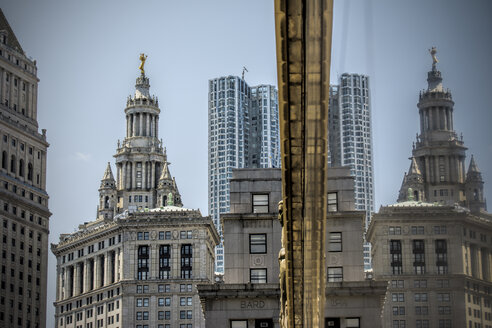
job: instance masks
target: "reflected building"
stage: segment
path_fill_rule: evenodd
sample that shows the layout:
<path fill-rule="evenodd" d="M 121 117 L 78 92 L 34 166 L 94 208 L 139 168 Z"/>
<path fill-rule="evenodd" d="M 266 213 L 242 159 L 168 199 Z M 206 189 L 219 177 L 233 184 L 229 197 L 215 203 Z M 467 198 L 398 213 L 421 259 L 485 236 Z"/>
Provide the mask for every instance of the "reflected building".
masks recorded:
<path fill-rule="evenodd" d="M 382 207 L 374 216 L 368 232 L 368 239 L 373 245 L 374 278 L 390 281 L 383 314 L 385 327 L 492 327 L 492 215 L 486 212 L 486 203 L 483 197 L 483 180 L 473 155 L 465 173 L 466 148 L 462 139 L 458 137 L 453 127 L 454 102 L 450 91 L 443 88 L 441 72 L 436 69 L 435 49 L 431 49 L 434 61 L 427 79 L 428 87 L 420 93 L 418 105 L 420 120 L 420 132 L 413 147 L 409 170 L 404 176 L 397 203 Z"/>
<path fill-rule="evenodd" d="M 329 163 L 333 166 L 349 166 L 352 174 L 355 178 L 355 209 L 366 211 L 365 229 L 367 229 L 371 220 L 371 216 L 374 211 L 374 171 L 373 167 L 371 109 L 370 98 L 369 77 L 364 75 L 343 73 L 339 78 L 339 84 L 330 86 L 329 111 Z M 371 270 L 370 243 L 364 242 L 364 270 Z"/>
<path fill-rule="evenodd" d="M 229 182 L 234 168 L 240 168 L 255 167 L 259 168 L 280 167 L 280 154 L 277 91 L 274 86 L 268 85 L 249 86 L 244 79 L 234 76 L 228 76 L 209 80 L 208 123 L 209 130 L 208 149 L 208 177 L 209 213 L 221 237 L 222 229 L 220 221 L 220 215 L 229 212 L 230 206 L 229 194 L 230 190 Z M 224 256 L 223 241 L 216 249 L 216 272 L 224 273 Z"/>
<path fill-rule="evenodd" d="M 46 172 L 48 143 L 46 136 L 46 130 L 38 131 L 38 82 L 36 61 L 28 57 L 22 48 L 3 13 L 0 8 L 0 153 L 1 157 L 0 178 L 0 201 L 2 232 L 2 252 L 0 298 L 0 327 L 46 327 L 47 278 L 49 219 L 51 215 L 48 208 L 48 195 L 46 191 Z"/>

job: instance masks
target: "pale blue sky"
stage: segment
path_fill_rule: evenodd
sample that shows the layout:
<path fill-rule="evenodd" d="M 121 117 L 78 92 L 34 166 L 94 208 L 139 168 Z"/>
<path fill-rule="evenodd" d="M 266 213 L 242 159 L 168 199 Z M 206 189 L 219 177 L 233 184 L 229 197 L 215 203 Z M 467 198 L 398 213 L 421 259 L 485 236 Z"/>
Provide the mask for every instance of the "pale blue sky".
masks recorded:
<path fill-rule="evenodd" d="M 246 79 L 250 85 L 263 83 L 276 84 L 276 69 L 273 0 L 174 1 L 134 1 L 0 0 L 0 5 L 27 54 L 37 60 L 40 81 L 38 108 L 40 128 L 46 128 L 50 146 L 48 154 L 48 188 L 51 212 L 50 241 L 57 242 L 60 233 L 73 232 L 78 223 L 95 219 L 99 184 L 107 161 L 113 161 L 117 141 L 125 135 L 124 109 L 127 96 L 133 92 L 139 64 L 138 54 L 147 53 L 146 71 L 151 83 L 151 92 L 159 97 L 161 109 L 159 133 L 166 147 L 172 173 L 176 178 L 185 206 L 199 209 L 207 215 L 207 80 L 224 74 L 240 75 L 243 66 L 247 67 Z M 332 63 L 332 82 L 343 72 L 368 74 L 371 80 L 372 110 L 376 197 L 376 207 L 395 202 L 404 172 L 408 169 L 412 143 L 419 128 L 417 104 L 419 90 L 426 88 L 426 75 L 432 63 L 427 49 L 437 45 L 444 86 L 451 89 L 455 103 L 454 121 L 456 132 L 463 133 L 469 156 L 472 152 L 483 173 L 487 198 L 492 200 L 492 118 L 489 94 L 492 89 L 492 19 L 492 2 L 485 0 L 433 0 L 405 1 L 383 0 L 335 0 Z M 50 255 L 48 327 L 53 327 L 54 276 L 55 259 Z"/>

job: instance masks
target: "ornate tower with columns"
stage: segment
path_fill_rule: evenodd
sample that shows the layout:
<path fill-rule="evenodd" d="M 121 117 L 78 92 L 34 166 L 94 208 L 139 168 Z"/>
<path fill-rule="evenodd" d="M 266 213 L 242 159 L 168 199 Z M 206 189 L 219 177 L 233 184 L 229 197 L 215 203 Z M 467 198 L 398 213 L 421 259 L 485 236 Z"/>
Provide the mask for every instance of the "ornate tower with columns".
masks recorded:
<path fill-rule="evenodd" d="M 158 200 L 158 187 L 160 178 L 165 170 L 171 181 L 166 196 L 171 193 L 175 196 L 174 202 L 175 206 L 182 206 L 181 200 L 169 171 L 166 151 L 158 137 L 158 126 L 160 110 L 157 97 L 151 96 L 149 90 L 150 86 L 149 79 L 141 66 L 141 74 L 136 80 L 135 91 L 134 95 L 128 97 L 125 110 L 126 120 L 126 136 L 120 144 L 118 140 L 118 147 L 115 155 L 116 163 L 116 175 L 117 203 L 115 213 L 121 213 L 126 210 L 133 211 L 143 210 L 166 205 Z"/>
<path fill-rule="evenodd" d="M 58 244 L 52 244 L 51 249 L 56 258 L 56 281 L 55 328 L 92 327 L 205 327 L 200 301 L 195 287 L 197 283 L 211 283 L 214 278 L 215 247 L 219 242 L 219 236 L 211 219 L 201 215 L 199 210 L 184 208 L 175 180 L 170 173 L 165 150 L 158 138 L 158 120 L 160 111 L 157 99 L 149 94 L 149 80 L 145 75 L 143 65 L 146 57 L 142 53 L 141 75 L 137 78 L 135 94 L 128 98 L 126 109 L 127 132 L 123 142 L 119 142 L 116 155 L 116 180 L 108 162 L 99 190 L 100 195 L 97 219 L 80 225 L 73 233 L 61 234 Z"/>
<path fill-rule="evenodd" d="M 453 116 L 454 104 L 451 93 L 448 89 L 443 89 L 441 72 L 437 68 L 438 61 L 436 57 L 437 50 L 433 47 L 430 51 L 433 62 L 427 78 L 428 85 L 427 89 L 420 92 L 418 105 L 420 120 L 420 134 L 417 134 L 417 139 L 412 152 L 412 164 L 409 173 L 405 175 L 399 195 L 398 201 L 405 201 L 409 186 L 413 189 L 422 180 L 423 186 L 422 190 L 418 188 L 419 200 L 426 202 L 450 205 L 458 204 L 464 206 L 468 206 L 466 187 L 467 178 L 465 171 L 466 148 L 462 137 L 458 137 L 453 125 Z M 485 201 L 481 200 L 481 208 L 485 210 Z M 472 208 L 478 210 L 480 206 Z"/>

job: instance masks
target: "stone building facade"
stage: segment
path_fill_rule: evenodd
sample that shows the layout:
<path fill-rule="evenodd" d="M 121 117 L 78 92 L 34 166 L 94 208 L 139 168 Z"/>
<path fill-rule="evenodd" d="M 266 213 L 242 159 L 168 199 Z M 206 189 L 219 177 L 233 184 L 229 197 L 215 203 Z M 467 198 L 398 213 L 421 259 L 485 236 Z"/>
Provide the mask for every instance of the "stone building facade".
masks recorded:
<path fill-rule="evenodd" d="M 231 212 L 222 216 L 222 221 L 224 234 L 226 267 L 223 282 L 210 285 L 199 285 L 198 288 L 205 314 L 207 327 L 279 327 L 279 299 L 280 295 L 278 254 L 281 248 L 281 227 L 278 217 L 278 203 L 281 199 L 281 171 L 277 169 L 242 169 L 233 171 L 231 182 Z M 387 282 L 377 282 L 365 279 L 362 252 L 364 225 L 364 212 L 355 210 L 353 177 L 350 176 L 350 168 L 329 168 L 328 173 L 328 205 L 326 238 L 327 276 L 325 319 L 328 327 L 381 327 L 381 306 L 386 289 Z"/>
<path fill-rule="evenodd" d="M 2 249 L 0 281 L 0 327 L 46 327 L 47 270 L 49 222 L 48 197 L 46 190 L 46 164 L 48 143 L 46 137 L 46 130 L 38 131 L 37 112 L 37 91 L 38 83 L 36 61 L 27 57 L 0 8 L 0 161 L 0 215 L 2 238 Z"/>
<path fill-rule="evenodd" d="M 425 328 L 430 327 L 448 328 L 453 327 L 492 328 L 492 215 L 485 211 L 486 203 L 483 197 L 483 179 L 473 156 L 465 175 L 466 146 L 453 129 L 453 103 L 450 91 L 443 88 L 441 75 L 436 66 L 435 49 L 432 49 L 433 61 L 432 69 L 428 74 L 428 88 L 419 94 L 420 133 L 413 147 L 410 169 L 404 177 L 397 204 L 382 207 L 374 216 L 367 235 L 372 247 L 375 279 L 390 281 L 384 311 L 385 326 L 394 328 L 409 327 Z"/>
<path fill-rule="evenodd" d="M 403 327 L 410 328 L 438 327 L 442 328 L 459 327 L 477 327 L 488 328 L 492 327 L 492 274 L 492 215 L 484 213 L 479 215 L 471 213 L 468 209 L 457 205 L 453 206 L 418 202 L 412 200 L 384 207 L 374 216 L 367 237 L 373 244 L 374 277 L 378 279 L 390 281 L 384 309 L 384 327 Z"/>
<path fill-rule="evenodd" d="M 126 136 L 115 153 L 117 172 L 115 179 L 109 162 L 102 178 L 99 190 L 98 218 L 94 221 L 82 224 L 75 233 L 61 235 L 59 243 L 51 248 L 57 259 L 57 284 L 55 307 L 56 327 L 85 328 L 115 327 L 150 328 L 183 328 L 204 327 L 204 320 L 195 285 L 199 283 L 211 283 L 214 278 L 214 248 L 219 242 L 219 237 L 212 220 L 202 216 L 198 210 L 187 209 L 183 207 L 175 179 L 171 176 L 165 150 L 159 140 L 157 127 L 160 111 L 157 98 L 149 94 L 149 79 L 145 76 L 142 63 L 142 74 L 137 78 L 135 95 L 128 98 L 125 111 L 127 122 Z"/>

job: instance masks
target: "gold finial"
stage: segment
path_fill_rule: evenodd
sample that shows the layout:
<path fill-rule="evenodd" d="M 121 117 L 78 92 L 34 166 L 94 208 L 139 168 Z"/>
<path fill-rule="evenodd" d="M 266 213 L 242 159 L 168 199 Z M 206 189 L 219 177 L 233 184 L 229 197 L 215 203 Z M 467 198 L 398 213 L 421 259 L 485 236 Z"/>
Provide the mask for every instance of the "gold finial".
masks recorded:
<path fill-rule="evenodd" d="M 433 46 L 430 50 L 429 48 L 429 53 L 431 54 L 433 62 L 432 67 L 433 70 L 437 69 L 436 68 L 436 64 L 439 62 L 436 56 L 437 50 L 435 46 Z"/>
<path fill-rule="evenodd" d="M 144 75 L 145 75 L 144 67 L 146 59 L 147 59 L 147 56 L 143 53 L 141 53 L 139 58 L 141 62 L 141 63 L 139 67 L 140 71 L 141 69 L 141 74 Z"/>

